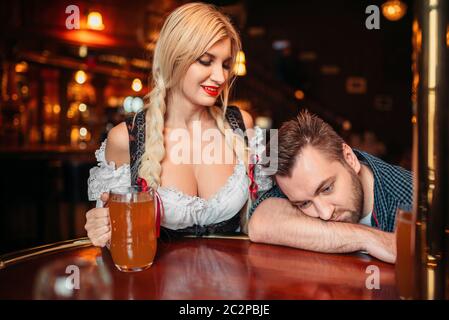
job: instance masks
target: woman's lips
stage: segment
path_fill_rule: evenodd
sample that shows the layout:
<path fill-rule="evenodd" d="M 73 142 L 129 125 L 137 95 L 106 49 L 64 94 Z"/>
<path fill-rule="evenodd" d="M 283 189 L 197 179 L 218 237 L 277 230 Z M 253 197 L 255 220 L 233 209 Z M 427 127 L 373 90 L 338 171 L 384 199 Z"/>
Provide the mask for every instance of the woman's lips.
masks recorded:
<path fill-rule="evenodd" d="M 207 94 L 211 96 L 216 97 L 219 93 L 219 87 L 206 86 L 202 86 L 202 87 Z"/>

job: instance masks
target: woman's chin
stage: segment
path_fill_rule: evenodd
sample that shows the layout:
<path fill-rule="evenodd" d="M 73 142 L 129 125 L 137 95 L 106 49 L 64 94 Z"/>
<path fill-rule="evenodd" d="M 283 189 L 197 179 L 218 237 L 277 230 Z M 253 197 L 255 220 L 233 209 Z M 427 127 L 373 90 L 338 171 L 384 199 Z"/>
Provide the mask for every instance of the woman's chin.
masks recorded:
<path fill-rule="evenodd" d="M 206 107 L 211 107 L 215 106 L 217 101 L 217 97 L 208 97 L 204 99 L 202 99 L 202 104 L 200 104 Z"/>

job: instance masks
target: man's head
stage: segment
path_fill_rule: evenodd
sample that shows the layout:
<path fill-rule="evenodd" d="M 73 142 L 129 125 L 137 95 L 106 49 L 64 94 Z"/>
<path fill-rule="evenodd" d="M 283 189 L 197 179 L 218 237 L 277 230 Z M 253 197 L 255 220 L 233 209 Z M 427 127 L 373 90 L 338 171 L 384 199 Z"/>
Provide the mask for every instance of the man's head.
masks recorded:
<path fill-rule="evenodd" d="M 287 121 L 281 128 L 279 132 L 279 155 L 278 170 L 275 177 L 277 183 L 288 199 L 304 213 L 312 217 L 328 220 L 356 223 L 360 220 L 363 207 L 363 191 L 361 182 L 358 174 L 361 168 L 360 163 L 352 150 L 334 130 L 331 126 L 318 117 L 303 110 L 295 120 Z"/>

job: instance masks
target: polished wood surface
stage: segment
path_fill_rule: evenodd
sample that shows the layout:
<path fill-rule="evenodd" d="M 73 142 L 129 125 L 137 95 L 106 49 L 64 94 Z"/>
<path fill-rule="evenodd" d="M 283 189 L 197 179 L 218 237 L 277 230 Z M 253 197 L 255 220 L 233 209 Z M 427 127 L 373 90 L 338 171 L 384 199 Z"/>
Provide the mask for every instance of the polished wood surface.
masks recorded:
<path fill-rule="evenodd" d="M 134 273 L 124 273 L 117 270 L 107 249 L 97 248 L 78 240 L 79 245 L 70 246 L 66 244 L 53 252 L 50 246 L 43 254 L 35 251 L 22 253 L 19 258 L 3 259 L 3 267 L 0 271 L 0 299 L 18 299 L 55 298 L 41 287 L 52 282 L 44 276 L 53 273 L 62 274 L 64 280 L 72 274 L 66 266 L 79 266 L 81 279 L 77 297 L 83 299 L 398 299 L 395 283 L 394 265 L 387 264 L 363 254 L 323 254 L 284 247 L 258 244 L 242 239 L 191 238 L 178 240 L 159 242 L 157 255 L 153 265 L 145 271 Z M 369 290 L 366 286 L 366 282 L 373 283 L 369 278 L 371 274 L 369 266 L 376 266 L 380 272 L 380 289 Z M 26 259 L 20 260 L 26 254 Z"/>

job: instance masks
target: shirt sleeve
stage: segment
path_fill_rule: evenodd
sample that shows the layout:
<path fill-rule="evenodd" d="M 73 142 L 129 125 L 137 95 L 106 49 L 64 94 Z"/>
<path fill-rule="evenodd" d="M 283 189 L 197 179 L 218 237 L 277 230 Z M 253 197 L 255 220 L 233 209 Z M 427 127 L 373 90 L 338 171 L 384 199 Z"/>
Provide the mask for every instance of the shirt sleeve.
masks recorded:
<path fill-rule="evenodd" d="M 88 197 L 90 201 L 96 201 L 96 207 L 102 207 L 103 203 L 100 199 L 102 193 L 107 192 L 114 188 L 121 187 L 127 187 L 131 185 L 130 172 L 130 168 L 129 164 L 124 164 L 117 169 L 113 161 L 108 163 L 105 157 L 105 151 L 107 139 L 102 142 L 101 146 L 95 153 L 98 164 L 89 171 L 90 174 L 87 182 L 88 184 Z"/>
<path fill-rule="evenodd" d="M 258 205 L 259 205 L 265 200 L 272 197 L 279 198 L 283 198 L 287 199 L 287 197 L 285 196 L 277 185 L 275 185 L 269 190 L 261 194 L 254 203 L 253 203 L 249 212 L 249 217 L 251 217 Z"/>

